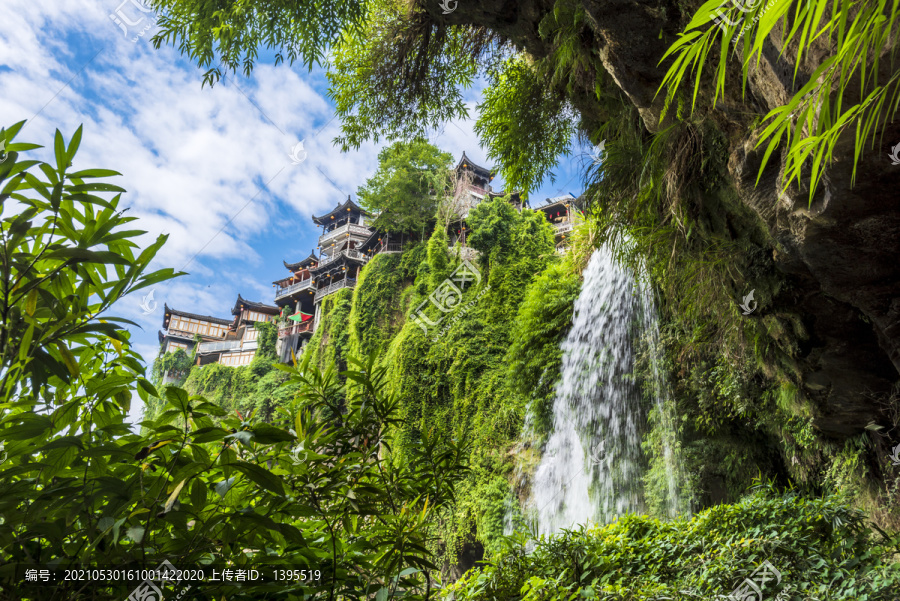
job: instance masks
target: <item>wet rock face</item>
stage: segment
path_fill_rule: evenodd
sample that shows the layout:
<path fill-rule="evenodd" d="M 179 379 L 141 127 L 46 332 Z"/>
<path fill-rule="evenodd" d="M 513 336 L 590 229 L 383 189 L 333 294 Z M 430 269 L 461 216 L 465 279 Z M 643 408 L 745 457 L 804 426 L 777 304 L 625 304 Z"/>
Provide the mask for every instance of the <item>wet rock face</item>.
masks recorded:
<path fill-rule="evenodd" d="M 765 49 L 764 58 L 749 76 L 747 98 L 737 89 L 720 101 L 712 115 L 730 138 L 729 172 L 742 201 L 758 215 L 773 240 L 775 265 L 790 281 L 791 296 L 774 300 L 804 316 L 810 334 L 801 361 L 806 391 L 820 405 L 816 425 L 823 431 L 841 437 L 858 433 L 871 421 L 881 419 L 879 404 L 900 374 L 900 165 L 892 165 L 887 155 L 888 148 L 900 142 L 900 122 L 885 128 L 882 147 L 869 152 L 858 165 L 855 186 L 851 186 L 853 147 L 852 135 L 834 151 L 834 160 L 812 204 L 806 192 L 793 188 L 780 192 L 778 159 L 773 158 L 758 186 L 754 184 L 763 152 L 753 149 L 757 140 L 747 126 L 752 118 L 786 102 L 794 88 L 793 48 L 782 49 L 773 45 Z M 658 63 L 684 23 L 678 3 L 659 0 L 584 0 L 589 32 L 585 32 L 611 77 L 640 112 L 648 131 L 657 131 L 662 96 L 655 96 L 666 71 Z M 471 24 L 490 28 L 538 57 L 550 52 L 537 33 L 539 21 L 554 8 L 551 0 L 491 0 L 475 2 L 460 1 L 455 12 L 444 16 L 434 2 L 419 0 L 438 22 Z M 801 85 L 829 50 L 820 42 L 808 54 L 814 61 L 801 67 Z M 578 107 L 582 112 L 592 110 L 579 101 Z"/>
<path fill-rule="evenodd" d="M 900 175 L 884 154 L 871 153 L 859 164 L 856 185 L 851 187 L 853 147 L 843 148 L 811 204 L 807 193 L 792 187 L 781 193 L 778 187 L 778 165 L 774 162 L 754 188 L 762 152 L 751 150 L 756 140 L 748 137 L 732 154 L 728 167 L 742 201 L 758 215 L 777 244 L 775 264 L 800 292 L 795 299 L 777 299 L 806 317 L 812 340 L 802 359 L 806 393 L 820 405 L 815 424 L 824 432 L 844 437 L 858 433 L 870 422 L 879 420 L 878 400 L 889 394 L 900 369 L 900 194 L 895 191 Z M 900 137 L 900 128 L 895 126 L 885 132 L 886 138 Z"/>

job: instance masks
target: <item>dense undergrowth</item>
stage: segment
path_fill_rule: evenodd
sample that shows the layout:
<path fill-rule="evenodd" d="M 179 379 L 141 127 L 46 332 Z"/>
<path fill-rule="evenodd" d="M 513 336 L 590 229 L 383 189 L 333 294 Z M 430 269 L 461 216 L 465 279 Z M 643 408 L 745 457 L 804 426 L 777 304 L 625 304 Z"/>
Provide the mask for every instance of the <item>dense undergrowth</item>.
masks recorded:
<path fill-rule="evenodd" d="M 666 522 L 646 516 L 628 515 L 609 525 L 564 532 L 554 538 L 541 540 L 529 551 L 523 539 L 509 538 L 506 550 L 482 569 L 473 570 L 444 591 L 444 599 L 459 601 L 569 601 L 577 599 L 620 601 L 711 599 L 719 598 L 824 601 L 895 601 L 900 590 L 900 563 L 891 563 L 891 556 L 900 550 L 880 533 L 871 533 L 862 512 L 849 508 L 839 496 L 808 500 L 792 491 L 781 494 L 771 486 L 762 486 L 735 505 L 717 505 L 691 518 Z"/>
<path fill-rule="evenodd" d="M 623 142 L 611 142 L 607 166 L 610 185 L 595 187 L 596 208 L 578 229 L 570 254 L 556 254 L 551 229 L 538 212 L 515 210 L 502 199 L 480 205 L 470 217 L 469 245 L 478 251 L 477 274 L 451 312 L 444 314 L 428 298 L 461 263 L 458 252 L 447 248 L 445 232 L 439 227 L 428 242 L 409 244 L 402 254 L 380 254 L 367 263 L 354 290 L 344 289 L 323 300 L 319 326 L 301 356 L 321 368 L 346 369 L 348 358 L 376 353 L 389 372 L 388 386 L 397 399 L 405 426 L 396 433 L 391 452 L 399 458 L 431 436 L 449 436 L 468 445 L 471 470 L 459 484 L 455 504 L 440 511 L 433 527 L 433 547 L 451 574 L 482 556 L 499 553 L 516 468 L 533 469 L 533 451 L 550 428 L 550 412 L 561 361 L 560 343 L 571 323 L 573 304 L 580 290 L 580 271 L 593 248 L 604 239 L 617 251 L 619 258 L 660 289 L 662 364 L 673 386 L 665 408 L 678 417 L 673 424 L 651 410 L 644 445 L 647 467 L 643 489 L 648 509 L 661 518 L 668 489 L 662 440 L 677 450 L 683 480 L 681 494 L 694 509 L 739 499 L 759 474 L 813 496 L 841 491 L 852 505 L 870 510 L 878 523 L 891 527 L 890 484 L 878 490 L 866 470 L 867 434 L 842 445 L 825 440 L 811 425 L 811 412 L 799 392 L 789 365 L 803 326 L 789 312 L 748 320 L 736 310 L 733 298 L 744 284 L 755 286 L 762 306 L 781 284 L 768 278 L 760 248 L 767 241 L 713 177 L 665 183 L 666 174 L 652 171 L 662 163 L 648 162 L 649 184 L 629 180 L 615 169 L 620 162 L 636 161 L 642 140 L 623 138 Z M 268 419 L 276 407 L 288 403 L 295 392 L 272 366 L 274 354 L 265 354 L 246 367 L 207 366 L 191 370 L 184 384 L 189 391 L 214 399 L 224 408 L 253 411 Z M 700 128 L 671 133 L 667 144 L 657 140 L 643 150 L 642 160 L 690 150 L 699 175 L 714 175 L 721 166 L 701 157 L 717 134 Z M 672 226 L 651 226 L 666 197 L 658 188 L 680 191 L 688 199 L 673 210 Z M 641 190 L 642 212 L 621 212 L 612 182 L 619 177 L 622 195 Z M 650 363 L 646 353 L 638 358 L 635 377 L 649 379 Z M 523 426 L 530 411 L 531 436 L 522 444 Z M 728 250 L 731 264 L 715 258 Z M 681 246 L 681 252 L 672 256 L 671 245 Z M 699 205 L 693 194 L 702 194 L 705 204 Z M 422 308 L 426 321 L 415 318 Z"/>

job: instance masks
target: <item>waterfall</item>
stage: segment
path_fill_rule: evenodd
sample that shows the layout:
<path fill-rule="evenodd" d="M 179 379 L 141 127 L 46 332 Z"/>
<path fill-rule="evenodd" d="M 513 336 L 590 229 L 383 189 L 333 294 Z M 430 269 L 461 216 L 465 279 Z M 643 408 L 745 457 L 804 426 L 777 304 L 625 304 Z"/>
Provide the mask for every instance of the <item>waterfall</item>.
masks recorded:
<path fill-rule="evenodd" d="M 534 532 L 547 535 L 588 522 L 607 523 L 626 513 L 646 511 L 642 483 L 646 462 L 641 448 L 642 436 L 647 430 L 647 411 L 642 400 L 642 387 L 633 376 L 636 347 L 641 340 L 649 344 L 653 356 L 659 337 L 652 294 L 625 269 L 617 265 L 608 249 L 599 249 L 593 255 L 585 272 L 581 292 L 575 304 L 572 327 L 562 345 L 562 365 L 553 403 L 552 430 L 544 446 L 539 463 L 531 479 L 530 498 L 524 510 Z M 672 514 L 678 506 L 676 474 L 671 447 L 674 437 L 663 441 L 670 498 L 667 502 L 667 513 Z M 665 392 L 658 365 L 654 359 L 651 371 L 655 380 L 648 389 L 654 405 L 665 422 L 663 399 Z M 508 514 L 507 530 L 512 530 L 513 520 Z M 526 436 L 532 420 L 530 415 L 526 421 Z"/>

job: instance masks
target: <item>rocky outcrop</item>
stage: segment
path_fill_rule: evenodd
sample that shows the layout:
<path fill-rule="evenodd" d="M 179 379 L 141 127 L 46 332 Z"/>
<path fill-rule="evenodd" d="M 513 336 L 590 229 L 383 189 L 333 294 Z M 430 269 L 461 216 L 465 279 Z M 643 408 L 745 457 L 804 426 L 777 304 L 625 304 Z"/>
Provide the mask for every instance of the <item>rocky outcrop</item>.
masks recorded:
<path fill-rule="evenodd" d="M 900 123 L 894 122 L 883 131 L 884 146 L 876 145 L 857 166 L 856 181 L 852 181 L 854 152 L 852 134 L 840 143 L 812 204 L 806 191 L 793 187 L 780 191 L 778 160 L 772 159 L 758 186 L 756 181 L 762 150 L 754 150 L 757 135 L 748 127 L 753 119 L 786 102 L 796 88 L 792 48 L 782 49 L 772 43 L 765 49 L 764 58 L 750 74 L 746 98 L 738 86 L 709 113 L 728 135 L 730 147 L 729 172 L 742 203 L 754 211 L 769 233 L 774 264 L 789 284 L 765 311 L 783 308 L 801 315 L 809 335 L 799 358 L 806 395 L 817 403 L 816 425 L 825 433 L 841 438 L 858 433 L 870 422 L 883 421 L 882 402 L 900 376 L 900 193 L 900 165 L 893 165 L 886 154 L 890 145 L 900 143 Z M 658 131 L 662 99 L 657 93 L 666 69 L 658 63 L 686 21 L 679 4 L 655 0 L 586 0 L 582 3 L 588 18 L 582 37 L 596 54 L 611 78 L 640 113 L 648 132 Z M 555 7 L 552 0 L 515 0 L 459 1 L 456 9 L 445 16 L 438 2 L 419 0 L 422 7 L 439 23 L 467 24 L 487 28 L 540 58 L 551 51 L 538 34 L 538 23 Z M 798 75 L 801 83 L 830 51 L 823 38 L 812 48 Z M 591 111 L 589 89 L 575 104 L 582 112 Z"/>

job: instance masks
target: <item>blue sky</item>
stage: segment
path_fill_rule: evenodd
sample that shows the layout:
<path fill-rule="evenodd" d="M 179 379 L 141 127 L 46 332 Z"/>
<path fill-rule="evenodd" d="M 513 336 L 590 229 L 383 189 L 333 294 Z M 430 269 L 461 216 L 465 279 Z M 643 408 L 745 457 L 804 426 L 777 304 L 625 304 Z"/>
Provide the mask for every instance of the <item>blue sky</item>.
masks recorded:
<path fill-rule="evenodd" d="M 0 126 L 30 120 L 16 140 L 44 144 L 33 156 L 50 161 L 53 131 L 59 128 L 67 139 L 83 123 L 84 137 L 73 168 L 103 167 L 123 173 L 115 182 L 128 190 L 121 203 L 147 232 L 144 245 L 161 233 L 169 233 L 169 241 L 157 258 L 155 267 L 184 268 L 190 275 L 154 287 L 155 312 L 144 314 L 140 297 L 123 299 L 113 311 L 142 325 L 132 333 L 135 346 L 149 364 L 156 353 L 163 303 L 184 310 L 227 317 L 238 293 L 251 300 L 273 302 L 272 281 L 287 274 L 281 259 L 298 260 L 316 246 L 318 232 L 309 215 L 323 213 L 356 191 L 375 170 L 380 145 L 368 144 L 351 153 L 342 153 L 330 142 L 339 132 L 323 71 L 279 64 L 264 56 L 249 79 L 237 74 L 213 87 L 201 88 L 202 72 L 169 46 L 155 51 L 148 39 L 157 30 L 152 15 L 142 13 L 133 0 L 4 0 L 0 25 L 0 90 Z M 473 128 L 480 89 L 466 92 L 472 120 L 449 123 L 430 137 L 433 143 L 458 158 L 464 150 L 473 161 L 490 166 Z M 556 183 L 547 182 L 531 196 L 533 207 L 562 192 L 580 193 L 584 154 L 573 153 L 558 164 Z M 308 155 L 300 165 L 291 164 L 290 149 L 301 140 Z"/>

